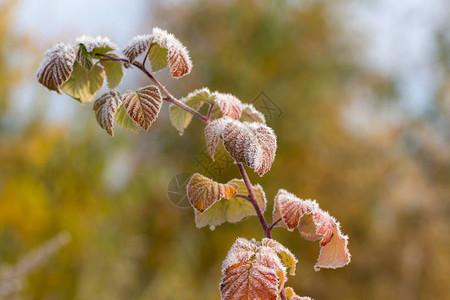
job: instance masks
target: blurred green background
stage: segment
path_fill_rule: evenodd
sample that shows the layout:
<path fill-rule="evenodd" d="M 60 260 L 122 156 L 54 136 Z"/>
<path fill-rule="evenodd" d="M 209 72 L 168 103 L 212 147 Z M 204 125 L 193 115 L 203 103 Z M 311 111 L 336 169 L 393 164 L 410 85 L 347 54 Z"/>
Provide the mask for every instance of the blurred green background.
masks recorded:
<path fill-rule="evenodd" d="M 204 157 L 203 124 L 195 120 L 181 138 L 169 122 L 167 105 L 148 132 L 136 135 L 119 130 L 112 139 L 96 123 L 91 104 L 80 105 L 68 97 L 49 92 L 35 81 L 34 73 L 46 49 L 58 41 L 70 41 L 80 34 L 107 35 L 122 46 L 135 35 L 150 32 L 154 25 L 174 33 L 190 51 L 194 66 L 192 74 L 180 80 L 172 80 L 166 71 L 156 74 L 175 96 L 182 97 L 194 89 L 207 86 L 211 89 L 234 94 L 244 102 L 251 102 L 263 112 L 278 136 L 277 156 L 270 172 L 261 178 L 250 171 L 252 182 L 263 185 L 268 199 L 267 218 L 271 220 L 273 198 L 279 188 L 284 188 L 300 197 L 314 199 L 340 221 L 343 232 L 350 237 L 351 264 L 344 268 L 314 272 L 313 267 L 319 252 L 319 243 L 303 241 L 298 234 L 276 228 L 273 237 L 290 248 L 299 259 L 297 274 L 287 282 L 299 294 L 318 299 L 450 299 L 450 41 L 449 4 L 445 1 L 259 1 L 255 0 L 207 1 L 65 1 L 3 0 L 0 4 L 0 274 L 25 258 L 25 254 L 62 231 L 70 232 L 72 241 L 22 278 L 23 286 L 3 299 L 219 299 L 220 266 L 227 252 L 237 236 L 260 239 L 264 236 L 255 217 L 236 225 L 226 224 L 211 231 L 207 228 L 196 229 L 192 209 L 173 204 L 167 193 L 170 180 L 180 174 L 203 172 L 223 183 L 239 175 L 233 163 L 219 169 Z M 120 90 L 133 89 L 148 83 L 138 71 L 129 69 Z"/>

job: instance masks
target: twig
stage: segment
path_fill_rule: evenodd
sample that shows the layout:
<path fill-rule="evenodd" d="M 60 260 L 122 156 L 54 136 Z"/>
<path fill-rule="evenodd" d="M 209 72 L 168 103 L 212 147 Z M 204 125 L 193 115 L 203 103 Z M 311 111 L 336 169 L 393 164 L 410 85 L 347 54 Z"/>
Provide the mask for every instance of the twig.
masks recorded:
<path fill-rule="evenodd" d="M 251 201 L 250 197 L 248 195 L 240 194 L 235 194 L 235 197 L 240 197 L 245 199 L 249 201 Z"/>
<path fill-rule="evenodd" d="M 271 231 L 277 223 L 278 223 L 283 219 L 281 217 L 278 219 L 269 226 L 268 230 Z"/>
<path fill-rule="evenodd" d="M 209 119 L 210 119 L 213 108 L 215 104 L 216 103 L 212 103 L 210 106 L 208 111 L 207 114 L 206 118 Z"/>
<path fill-rule="evenodd" d="M 237 163 L 237 165 L 243 179 L 247 189 L 249 193 L 249 200 L 252 204 L 254 207 L 260 222 L 265 235 L 267 238 L 271 238 L 271 234 L 269 230 L 268 231 L 268 226 L 264 216 L 260 207 L 258 203 L 251 183 L 244 167 L 241 163 Z"/>
<path fill-rule="evenodd" d="M 136 67 L 140 70 L 150 79 L 166 94 L 167 98 L 162 99 L 173 104 L 192 114 L 194 116 L 202 121 L 206 124 L 209 124 L 210 122 L 209 118 L 205 117 L 197 111 L 186 105 L 182 102 L 178 100 L 168 92 L 166 88 L 140 63 L 136 62 L 131 62 L 127 59 L 108 55 L 104 54 L 96 53 L 93 55 L 106 58 L 113 61 L 118 61 L 130 64 Z"/>

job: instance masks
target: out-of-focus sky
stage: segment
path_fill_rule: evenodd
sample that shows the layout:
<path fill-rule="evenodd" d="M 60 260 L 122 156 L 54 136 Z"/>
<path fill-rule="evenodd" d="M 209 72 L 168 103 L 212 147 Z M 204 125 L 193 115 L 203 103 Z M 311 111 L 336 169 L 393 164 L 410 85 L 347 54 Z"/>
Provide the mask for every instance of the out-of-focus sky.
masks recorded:
<path fill-rule="evenodd" d="M 379 0 L 375 1 L 353 1 L 346 13 L 349 17 L 347 26 L 360 32 L 355 38 L 362 38 L 366 41 L 363 49 L 362 62 L 370 67 L 399 79 L 400 83 L 400 98 L 405 109 L 410 113 L 417 115 L 426 113 L 427 106 L 441 80 L 441 74 L 433 69 L 432 60 L 436 45 L 432 40 L 436 29 L 449 19 L 449 4 L 447 0 Z M 108 36 L 122 48 L 131 37 L 144 33 L 143 22 L 153 18 L 148 7 L 154 2 L 141 0 L 120 1 L 116 0 L 77 1 L 67 0 L 22 0 L 16 10 L 16 31 L 36 38 L 35 42 L 44 49 L 58 41 L 71 41 L 83 34 Z M 49 115 L 65 118 L 67 113 L 62 106 L 53 106 L 55 111 Z M 28 103 L 23 98 L 22 103 Z"/>
<path fill-rule="evenodd" d="M 368 66 L 380 71 L 390 73 L 401 80 L 401 95 L 404 102 L 404 107 L 417 115 L 427 109 L 427 104 L 435 92 L 437 87 L 442 79 L 440 74 L 431 67 L 433 62 L 436 46 L 434 34 L 439 27 L 449 20 L 450 12 L 450 2 L 446 0 L 431 0 L 427 1 L 417 0 L 379 0 L 375 1 L 356 1 L 352 8 L 355 17 L 354 24 L 364 30 L 367 43 L 366 51 L 364 60 Z"/>

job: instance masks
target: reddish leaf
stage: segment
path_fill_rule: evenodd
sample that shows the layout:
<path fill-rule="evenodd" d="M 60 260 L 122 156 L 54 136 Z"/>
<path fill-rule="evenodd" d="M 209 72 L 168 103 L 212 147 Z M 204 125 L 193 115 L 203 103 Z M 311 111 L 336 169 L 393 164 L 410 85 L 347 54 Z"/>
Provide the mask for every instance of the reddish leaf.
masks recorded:
<path fill-rule="evenodd" d="M 239 237 L 228 253 L 227 257 L 224 261 L 222 269 L 222 280 L 220 285 L 221 295 L 223 300 L 240 299 L 278 299 L 280 290 L 285 280 L 285 269 L 275 252 L 271 248 L 259 245 L 255 242 L 250 242 Z"/>
<path fill-rule="evenodd" d="M 275 271 L 256 261 L 254 262 L 247 262 L 234 265 L 228 268 L 222 279 L 220 286 L 221 294 L 221 299 L 226 300 L 250 299 L 273 300 L 278 299 L 278 286 L 279 284 L 278 277 Z"/>
<path fill-rule="evenodd" d="M 308 200 L 302 200 L 298 198 L 294 195 L 286 191 L 287 190 L 280 189 L 275 197 L 274 214 L 274 220 L 277 220 L 280 216 L 284 225 L 291 231 L 298 227 L 301 219 L 304 214 L 310 214 L 318 208 L 318 204 L 314 201 Z"/>
<path fill-rule="evenodd" d="M 240 119 L 242 112 L 242 104 L 240 100 L 234 96 L 230 94 L 220 93 L 215 91 L 213 95 L 215 99 L 212 116 L 216 117 L 229 117 L 236 120 Z"/>
<path fill-rule="evenodd" d="M 157 117 L 161 108 L 162 102 L 162 97 L 159 90 L 156 86 L 147 86 L 139 89 L 135 92 L 130 91 L 126 93 L 122 96 L 123 105 L 130 117 L 140 126 L 147 131 L 151 124 Z"/>
<path fill-rule="evenodd" d="M 101 127 L 107 131 L 109 135 L 114 136 L 114 121 L 115 115 L 122 102 L 119 92 L 115 91 L 111 91 L 104 94 L 94 102 L 93 108 L 95 112 L 97 121 Z"/>
<path fill-rule="evenodd" d="M 315 201 L 299 199 L 294 195 L 284 190 L 280 190 L 275 198 L 275 202 L 273 214 L 273 219 L 276 220 L 281 217 L 282 221 L 281 225 L 291 230 L 298 227 L 301 236 L 308 240 L 315 240 L 320 239 L 321 251 L 317 262 L 314 267 L 317 272 L 321 268 L 335 268 L 344 266 L 350 262 L 350 254 L 348 250 L 348 237 L 341 233 L 339 223 L 325 211 L 321 210 Z"/>
<path fill-rule="evenodd" d="M 318 271 L 322 268 L 336 268 L 345 266 L 350 262 L 351 256 L 348 250 L 348 237 L 342 234 L 340 228 L 340 224 L 326 212 L 321 210 L 314 213 L 314 220 L 317 229 L 315 234 L 322 236 L 320 243 L 321 249 L 318 260 L 313 268 Z"/>

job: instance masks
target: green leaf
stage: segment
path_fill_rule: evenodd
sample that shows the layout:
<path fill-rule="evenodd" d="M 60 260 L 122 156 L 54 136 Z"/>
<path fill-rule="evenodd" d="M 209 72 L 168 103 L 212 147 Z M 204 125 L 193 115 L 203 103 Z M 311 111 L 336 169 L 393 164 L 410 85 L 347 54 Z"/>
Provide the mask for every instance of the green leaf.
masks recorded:
<path fill-rule="evenodd" d="M 74 65 L 74 68 L 70 78 L 62 87 L 62 90 L 67 94 L 73 98 L 83 103 L 89 102 L 93 100 L 97 91 L 103 86 L 105 73 L 102 67 L 96 65 L 89 71 L 84 68 L 76 61 Z"/>
<path fill-rule="evenodd" d="M 79 47 L 76 60 L 83 68 L 87 70 L 91 70 L 94 65 L 92 57 L 88 52 L 84 44 L 78 44 Z"/>
<path fill-rule="evenodd" d="M 180 100 L 182 102 L 193 109 L 198 111 L 204 103 L 214 103 L 214 98 L 212 94 L 207 87 L 193 91 L 184 98 Z M 190 123 L 192 119 L 192 115 L 179 107 L 174 105 L 170 106 L 170 119 L 173 126 L 178 130 L 182 135 Z"/>
<path fill-rule="evenodd" d="M 118 109 L 115 114 L 115 118 L 117 125 L 123 129 L 134 133 L 138 133 L 141 129 L 141 127 L 129 116 L 124 107 L 122 103 Z"/>
<path fill-rule="evenodd" d="M 148 57 L 149 60 L 151 65 L 152 71 L 152 72 L 156 72 L 166 67 L 168 63 L 168 51 L 167 49 L 162 47 L 156 43 L 152 43 L 149 50 Z"/>
<path fill-rule="evenodd" d="M 122 63 L 118 61 L 106 60 L 100 60 L 100 63 L 103 67 L 105 71 L 107 79 L 108 86 L 111 90 L 118 86 L 121 82 L 124 75 L 124 72 L 122 67 Z M 118 57 L 118 56 L 114 54 L 110 54 L 110 56 Z"/>
<path fill-rule="evenodd" d="M 239 197 L 235 197 L 230 199 L 223 198 L 213 204 L 203 212 L 195 211 L 195 217 L 196 227 L 201 228 L 208 225 L 212 231 L 217 226 L 223 224 L 224 222 L 237 223 L 250 216 L 256 216 L 256 212 L 251 202 L 246 199 Z M 266 206 L 266 199 L 265 194 L 261 186 L 258 184 L 253 186 L 253 187 L 257 201 L 262 211 L 264 211 Z M 229 185 L 237 185 L 237 194 L 242 194 L 247 195 L 248 193 L 244 181 L 240 179 L 233 179 L 226 184 Z"/>

